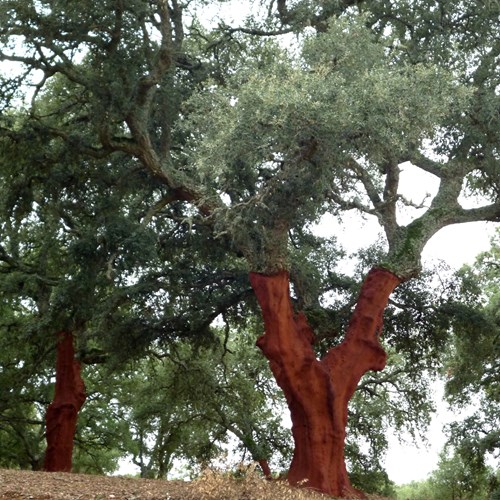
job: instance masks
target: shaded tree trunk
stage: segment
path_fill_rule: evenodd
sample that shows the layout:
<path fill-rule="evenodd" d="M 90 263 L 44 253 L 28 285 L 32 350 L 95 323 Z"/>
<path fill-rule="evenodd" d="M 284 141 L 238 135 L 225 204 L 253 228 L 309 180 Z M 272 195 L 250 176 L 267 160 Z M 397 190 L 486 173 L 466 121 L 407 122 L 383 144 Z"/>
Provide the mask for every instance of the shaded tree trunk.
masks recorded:
<path fill-rule="evenodd" d="M 74 439 L 79 411 L 83 405 L 86 398 L 84 382 L 81 377 L 81 369 L 80 362 L 76 360 L 74 356 L 73 335 L 68 332 L 60 332 L 58 336 L 56 371 L 56 379 L 54 399 L 48 408 L 46 416 L 46 434 L 47 446 L 44 463 L 44 470 L 51 472 L 70 472 L 72 467 L 72 456 Z"/>
<path fill-rule="evenodd" d="M 295 449 L 288 476 L 290 484 L 307 487 L 336 496 L 356 496 L 363 499 L 363 493 L 353 487 L 349 480 L 345 464 L 344 453 L 348 405 L 360 379 L 369 370 L 381 370 L 385 367 L 386 355 L 379 342 L 383 321 L 383 312 L 392 291 L 402 280 L 386 269 L 376 268 L 369 272 L 364 282 L 343 342 L 330 350 L 322 359 L 318 360 L 312 347 L 314 335 L 303 313 L 295 314 L 290 300 L 288 275 L 285 271 L 272 275 L 251 273 L 250 278 L 262 311 L 266 332 L 258 339 L 257 344 L 267 358 L 277 382 L 284 392 L 291 415 L 292 427 Z"/>

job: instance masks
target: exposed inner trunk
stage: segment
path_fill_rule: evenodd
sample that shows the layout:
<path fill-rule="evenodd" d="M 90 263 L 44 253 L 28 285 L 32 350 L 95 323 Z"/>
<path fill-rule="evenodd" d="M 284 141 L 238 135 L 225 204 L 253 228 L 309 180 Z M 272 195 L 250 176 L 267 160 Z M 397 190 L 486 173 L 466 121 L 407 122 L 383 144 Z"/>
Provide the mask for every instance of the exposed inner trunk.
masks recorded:
<path fill-rule="evenodd" d="M 303 313 L 295 315 L 290 299 L 288 274 L 284 271 L 270 276 L 254 273 L 250 275 L 251 282 L 262 310 L 266 333 L 258 339 L 257 344 L 267 358 L 277 382 L 284 392 L 291 415 L 293 436 L 295 444 L 294 456 L 289 470 L 288 479 L 291 484 L 305 486 L 334 496 L 355 496 L 362 498 L 363 494 L 352 486 L 349 480 L 344 459 L 345 432 L 347 421 L 347 405 L 354 392 L 361 377 L 369 370 L 381 370 L 385 367 L 386 355 L 379 342 L 383 320 L 383 312 L 392 291 L 402 280 L 386 269 L 375 268 L 369 272 L 364 282 L 343 342 L 329 351 L 322 360 L 318 360 L 312 347 L 314 335 Z"/>
<path fill-rule="evenodd" d="M 56 379 L 54 399 L 48 408 L 46 416 L 46 434 L 47 446 L 44 463 L 44 470 L 51 472 L 70 472 L 72 468 L 72 456 L 74 439 L 79 411 L 83 405 L 86 398 L 84 382 L 81 377 L 81 366 L 74 356 L 73 335 L 68 332 L 60 332 L 58 336 L 56 371 Z"/>

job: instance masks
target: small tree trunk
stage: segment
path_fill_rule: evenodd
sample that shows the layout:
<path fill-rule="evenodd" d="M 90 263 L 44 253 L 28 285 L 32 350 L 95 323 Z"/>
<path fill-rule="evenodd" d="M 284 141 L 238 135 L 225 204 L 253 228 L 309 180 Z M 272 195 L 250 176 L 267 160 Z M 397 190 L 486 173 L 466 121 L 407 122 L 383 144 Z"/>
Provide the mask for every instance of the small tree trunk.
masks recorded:
<path fill-rule="evenodd" d="M 257 344 L 267 358 L 277 382 L 284 392 L 291 415 L 292 427 L 295 449 L 287 480 L 292 484 L 307 487 L 335 496 L 352 496 L 363 498 L 363 493 L 351 486 L 344 461 L 344 450 L 347 419 L 347 405 L 354 392 L 361 377 L 369 370 L 383 370 L 386 360 L 386 355 L 379 342 L 383 314 L 389 295 L 401 281 L 397 276 L 386 270 L 377 268 L 371 270 L 364 281 L 359 298 L 343 342 L 329 351 L 322 360 L 318 360 L 312 347 L 314 335 L 303 313 L 295 315 L 290 301 L 288 273 L 284 272 L 269 276 L 251 272 L 251 282 L 262 310 L 266 333 L 258 339 Z"/>
<path fill-rule="evenodd" d="M 47 409 L 46 420 L 46 434 L 47 446 L 44 463 L 44 470 L 51 472 L 70 472 L 72 467 L 72 454 L 78 414 L 86 399 L 85 388 L 81 375 L 81 366 L 74 356 L 73 335 L 68 332 L 61 332 L 58 336 L 56 371 L 56 379 L 54 399 Z"/>
<path fill-rule="evenodd" d="M 272 473 L 267 460 L 265 459 L 262 459 L 258 460 L 259 465 L 266 479 L 272 479 Z"/>

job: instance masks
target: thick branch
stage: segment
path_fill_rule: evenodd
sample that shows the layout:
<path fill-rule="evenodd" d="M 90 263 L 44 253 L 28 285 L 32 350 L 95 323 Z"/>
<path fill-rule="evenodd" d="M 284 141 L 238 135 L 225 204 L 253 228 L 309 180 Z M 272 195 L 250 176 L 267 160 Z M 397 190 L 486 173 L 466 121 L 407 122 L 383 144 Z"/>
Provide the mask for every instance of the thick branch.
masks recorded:
<path fill-rule="evenodd" d="M 408 161 L 425 171 L 434 175 L 441 178 L 443 170 L 443 164 L 436 161 L 430 159 L 423 154 L 418 151 L 414 151 L 407 159 Z"/>
<path fill-rule="evenodd" d="M 161 80 L 171 66 L 173 61 L 172 32 L 170 24 L 170 15 L 166 0 L 157 0 L 158 10 L 158 14 L 160 18 L 160 26 L 161 42 L 152 67 L 148 75 L 143 78 L 139 81 L 136 97 L 136 105 L 140 108 L 147 108 L 152 98 L 153 89 Z"/>
<path fill-rule="evenodd" d="M 110 41 L 107 46 L 106 49 L 108 53 L 113 53 L 118 48 L 122 33 L 123 21 L 124 7 L 123 0 L 117 0 L 115 10 L 115 21 L 114 26 L 110 33 L 111 37 Z"/>
<path fill-rule="evenodd" d="M 177 187 L 171 177 L 163 170 L 160 159 L 154 149 L 148 127 L 153 99 L 158 85 L 172 64 L 173 60 L 172 34 L 169 11 L 165 0 L 158 0 L 158 14 L 160 18 L 159 28 L 161 35 L 161 43 L 151 69 L 147 75 L 139 80 L 135 94 L 134 102 L 126 118 L 126 122 L 137 145 L 138 150 L 135 154 L 152 174 L 170 187 Z"/>
<path fill-rule="evenodd" d="M 369 370 L 381 370 L 385 367 L 386 355 L 379 342 L 383 324 L 383 314 L 390 295 L 396 286 L 401 283 L 401 279 L 390 271 L 374 267 L 368 274 L 361 289 L 360 294 L 343 342 L 339 345 L 329 350 L 321 362 L 328 370 L 333 383 L 342 379 L 342 393 L 338 396 L 346 403 L 350 400 L 362 376 Z M 344 417 L 347 421 L 347 412 Z M 337 391 L 341 390 L 339 385 Z"/>
<path fill-rule="evenodd" d="M 400 170 L 397 162 L 388 162 L 386 166 L 386 177 L 384 191 L 383 195 L 384 199 L 383 205 L 376 207 L 380 214 L 379 220 L 380 219 L 385 231 L 387 238 L 389 242 L 394 239 L 397 229 L 396 208 L 396 204 L 398 197 L 399 178 Z"/>
<path fill-rule="evenodd" d="M 466 209 L 460 208 L 456 209 L 454 213 L 450 215 L 449 220 L 450 220 L 449 224 L 464 223 L 470 222 L 485 221 L 500 222 L 500 200 L 495 203 L 472 209 Z"/>
<path fill-rule="evenodd" d="M 312 364 L 315 364 L 316 358 L 312 345 L 313 340 L 312 333 L 308 328 L 306 319 L 304 315 L 295 317 L 289 294 L 289 278 L 288 273 L 282 271 L 277 274 L 269 276 L 255 273 L 250 273 L 250 280 L 261 307 L 266 331 L 264 335 L 258 339 L 257 344 L 270 361 L 271 367 L 279 385 L 288 384 L 288 380 L 297 378 L 298 374 L 309 370 Z"/>
<path fill-rule="evenodd" d="M 462 188 L 463 178 L 471 169 L 470 165 L 459 163 L 450 164 L 440 172 L 441 181 L 438 192 L 432 201 L 429 209 L 423 214 L 405 227 L 398 227 L 392 240 L 389 240 L 389 251 L 387 267 L 403 279 L 408 279 L 418 274 L 421 268 L 421 254 L 426 244 L 432 236 L 445 226 L 457 223 L 486 220 L 500 221 L 499 212 L 499 201 L 489 206 L 466 210 L 461 207 L 458 201 Z"/>

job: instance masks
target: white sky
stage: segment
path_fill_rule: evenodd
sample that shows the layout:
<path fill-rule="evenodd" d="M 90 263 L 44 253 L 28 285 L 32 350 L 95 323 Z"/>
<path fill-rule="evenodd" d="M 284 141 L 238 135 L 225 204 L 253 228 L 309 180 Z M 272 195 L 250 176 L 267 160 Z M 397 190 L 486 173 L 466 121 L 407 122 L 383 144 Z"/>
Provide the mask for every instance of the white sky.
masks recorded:
<path fill-rule="evenodd" d="M 386 470 L 390 479 L 399 484 L 404 484 L 414 481 L 419 481 L 427 478 L 429 474 L 437 468 L 439 458 L 439 454 L 442 450 L 446 440 L 444 429 L 446 424 L 456 420 L 457 415 L 448 411 L 446 406 L 443 402 L 444 390 L 444 384 L 436 384 L 433 389 L 434 397 L 438 410 L 431 422 L 426 435 L 427 442 L 418 441 L 417 443 L 412 442 L 411 435 L 403 436 L 404 441 L 400 442 L 396 436 L 392 435 L 388 437 L 389 447 L 385 462 Z"/>

